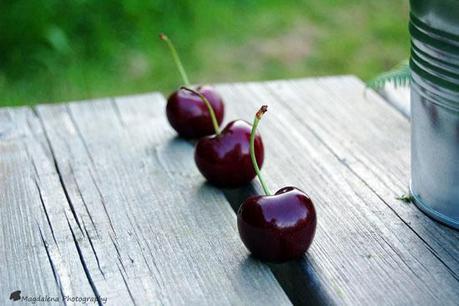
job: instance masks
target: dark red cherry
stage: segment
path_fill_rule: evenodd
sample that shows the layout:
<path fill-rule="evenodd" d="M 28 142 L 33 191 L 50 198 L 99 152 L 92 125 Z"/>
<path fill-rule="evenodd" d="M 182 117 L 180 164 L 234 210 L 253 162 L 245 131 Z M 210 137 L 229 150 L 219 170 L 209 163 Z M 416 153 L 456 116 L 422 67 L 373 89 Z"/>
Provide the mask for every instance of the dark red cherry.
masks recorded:
<path fill-rule="evenodd" d="M 195 151 L 195 161 L 199 170 L 206 179 L 211 183 L 218 186 L 227 187 L 237 187 L 248 183 L 257 175 L 252 165 L 250 154 L 250 138 L 252 126 L 248 122 L 241 120 L 237 120 L 231 122 L 223 129 L 219 135 L 203 138 L 197 143 Z M 263 163 L 264 157 L 264 150 L 261 136 L 257 133 L 254 141 L 255 155 L 260 168 Z"/>
<path fill-rule="evenodd" d="M 254 196 L 247 199 L 240 207 L 237 216 L 237 221 L 239 233 L 242 240 L 245 245 L 254 256 L 262 260 L 276 262 L 281 262 L 300 258 L 309 248 L 313 240 L 316 227 L 316 214 L 314 206 L 310 198 L 302 191 L 294 187 L 285 187 L 276 192 L 275 195 L 267 196 Z"/>
<path fill-rule="evenodd" d="M 200 86 L 195 89 L 197 90 L 180 88 L 174 92 L 169 96 L 166 108 L 166 112 L 169 122 L 179 135 L 185 138 L 199 138 L 214 134 L 218 129 L 223 119 L 224 113 L 224 105 L 221 97 L 212 86 Z M 161 40 L 165 42 L 170 50 L 174 61 L 181 76 L 184 85 L 189 86 L 190 82 L 179 56 L 171 40 L 162 32 L 159 36 Z M 214 113 L 213 118 L 210 113 L 212 109 Z"/>
<path fill-rule="evenodd" d="M 255 257 L 266 261 L 281 262 L 300 258 L 307 251 L 313 240 L 317 221 L 314 206 L 310 198 L 302 191 L 294 187 L 284 187 L 272 195 L 264 180 L 254 155 L 254 143 L 257 127 L 263 115 L 267 110 L 267 106 L 263 105 L 258 111 L 254 118 L 250 141 L 250 151 L 252 164 L 260 181 L 266 196 L 253 196 L 244 201 L 238 210 L 237 219 L 239 234 L 244 244 Z"/>
<path fill-rule="evenodd" d="M 207 106 L 198 95 L 184 89 L 179 89 L 171 94 L 168 99 L 166 110 L 168 121 L 181 137 L 188 138 L 199 138 L 214 134 L 215 132 L 210 114 Z M 207 85 L 198 87 L 195 89 L 205 97 L 213 108 L 218 125 L 222 123 L 224 115 L 224 105 L 221 97 L 213 87 Z"/>

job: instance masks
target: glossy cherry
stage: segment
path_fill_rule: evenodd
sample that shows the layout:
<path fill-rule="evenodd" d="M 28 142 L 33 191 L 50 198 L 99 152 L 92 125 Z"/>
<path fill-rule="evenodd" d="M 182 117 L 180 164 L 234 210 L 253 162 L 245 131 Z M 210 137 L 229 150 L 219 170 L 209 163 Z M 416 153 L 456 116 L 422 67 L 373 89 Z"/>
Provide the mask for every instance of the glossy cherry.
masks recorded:
<path fill-rule="evenodd" d="M 195 150 L 195 161 L 199 170 L 208 181 L 215 185 L 223 187 L 237 187 L 248 183 L 256 176 L 256 172 L 252 166 L 250 144 L 252 127 L 248 122 L 241 120 L 236 120 L 231 122 L 220 132 L 212 106 L 205 96 L 194 90 L 185 87 L 181 87 L 185 90 L 199 97 L 208 107 L 210 116 L 211 116 L 215 132 L 214 136 L 201 138 L 197 143 Z M 262 140 L 260 134 L 253 134 L 254 154 L 259 164 L 262 165 L 264 158 L 264 150 Z"/>
<path fill-rule="evenodd" d="M 244 201 L 238 210 L 237 219 L 238 229 L 241 239 L 245 245 L 254 256 L 262 260 L 276 262 L 281 262 L 301 258 L 310 246 L 313 240 L 315 233 L 317 219 L 315 209 L 312 200 L 302 191 L 294 187 L 284 187 L 272 195 L 266 186 L 255 160 L 253 164 L 265 192 L 267 196 L 253 196 Z M 255 133 L 259 121 L 266 108 L 262 108 L 257 114 L 253 126 L 252 133 Z"/>
<path fill-rule="evenodd" d="M 169 96 L 167 101 L 166 112 L 168 120 L 171 125 L 181 137 L 188 138 L 199 138 L 204 136 L 213 135 L 214 129 L 212 119 L 205 103 L 197 96 L 183 89 L 178 89 Z M 218 126 L 222 123 L 224 115 L 224 104 L 222 98 L 212 86 L 205 85 L 203 86 L 198 86 L 195 90 L 205 96 L 213 108 Z M 174 46 L 166 35 L 160 33 L 160 38 L 167 43 L 185 85 L 189 87 L 189 80 Z"/>
<path fill-rule="evenodd" d="M 300 258 L 308 249 L 312 242 L 315 233 L 316 223 L 316 215 L 313 203 L 309 197 L 302 191 L 294 187 L 284 187 L 271 196 L 254 196 L 247 199 L 240 207 L 238 213 L 238 228 L 241 239 L 245 245 L 254 256 L 262 260 L 280 262 Z"/>
<path fill-rule="evenodd" d="M 201 138 L 201 137 L 214 134 L 214 128 L 212 122 L 212 120 L 206 105 L 198 96 L 183 89 L 179 89 L 170 95 L 167 102 L 166 111 L 167 117 L 171 125 L 181 137 L 188 138 Z M 210 85 L 196 87 L 196 90 L 207 98 L 215 113 L 218 126 L 222 123 L 224 115 L 224 105 L 221 97 Z"/>
<path fill-rule="evenodd" d="M 248 122 L 241 120 L 236 120 L 227 124 L 220 134 L 213 136 L 200 139 L 196 146 L 194 158 L 197 166 L 202 175 L 211 183 L 217 186 L 226 187 L 236 187 L 244 185 L 250 182 L 256 175 L 251 163 L 250 150 L 250 142 L 251 126 Z M 258 133 L 255 138 L 255 153 L 258 163 L 262 166 L 264 159 L 264 149 L 261 136 Z"/>

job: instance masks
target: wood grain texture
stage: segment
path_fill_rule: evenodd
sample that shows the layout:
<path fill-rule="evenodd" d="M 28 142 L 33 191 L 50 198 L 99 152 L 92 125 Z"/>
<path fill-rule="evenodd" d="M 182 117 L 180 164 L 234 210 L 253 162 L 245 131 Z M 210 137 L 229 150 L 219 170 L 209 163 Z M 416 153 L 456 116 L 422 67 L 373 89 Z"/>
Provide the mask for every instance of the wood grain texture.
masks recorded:
<path fill-rule="evenodd" d="M 51 296 L 78 295 L 107 297 L 109 305 L 161 305 L 192 304 L 278 305 L 291 304 L 285 293 L 294 304 L 383 305 L 455 305 L 459 299 L 459 233 L 429 219 L 412 205 L 395 199 L 406 192 L 409 179 L 409 121 L 373 91 L 365 91 L 364 83 L 353 77 L 327 78 L 217 85 L 226 102 L 227 120 L 241 118 L 251 122 L 260 104 L 269 104 L 269 110 L 258 128 L 264 139 L 266 158 L 263 171 L 272 190 L 292 184 L 308 192 L 315 201 L 318 214 L 318 227 L 315 241 L 304 259 L 284 264 L 263 264 L 251 258 L 238 238 L 234 212 L 248 195 L 262 192 L 257 182 L 240 189 L 218 189 L 208 185 L 199 174 L 193 162 L 193 144 L 176 138 L 164 116 L 164 97 L 154 94 L 57 105 L 42 105 L 33 110 L 28 108 L 0 109 L 0 256 L 6 264 L 0 265 L 0 304 L 7 303 L 10 292 L 18 289 L 29 295 L 47 294 Z"/>
<path fill-rule="evenodd" d="M 76 293 L 85 296 L 95 296 L 83 268 L 68 225 L 76 222 L 69 206 L 54 163 L 53 154 L 48 145 L 47 140 L 39 120 L 32 110 L 28 108 L 4 109 L 0 110 L 0 248 L 0 257 L 2 261 L 0 268 L 0 304 L 7 304 L 11 292 L 21 290 L 23 296 L 48 295 L 62 300 L 64 295 L 72 296 Z"/>
<path fill-rule="evenodd" d="M 197 172 L 192 159 L 193 145 L 175 137 L 164 116 L 165 99 L 158 94 L 57 105 L 38 106 L 35 114 L 28 109 L 3 110 L 15 125 L 12 129 L 2 123 L 1 156 L 2 181 L 0 215 L 2 223 L 0 237 L 2 243 L 1 254 L 7 264 L 1 266 L 0 292 L 3 304 L 12 290 L 21 289 L 23 293 L 34 294 L 90 296 L 99 295 L 107 298 L 108 305 L 230 305 L 291 304 L 267 266 L 251 258 L 240 242 L 237 234 L 235 216 L 223 195 L 216 189 L 207 185 Z M 10 135 L 8 130 L 27 130 L 19 136 Z M 25 112 L 32 124 L 18 118 Z"/>
<path fill-rule="evenodd" d="M 352 77 L 331 78 L 227 85 L 218 86 L 229 108 L 228 117 L 241 117 L 249 121 L 261 103 L 271 106 L 260 127 L 266 147 L 266 162 L 263 170 L 270 185 L 275 189 L 287 185 L 295 185 L 310 194 L 316 203 L 318 214 L 317 237 L 303 263 L 291 263 L 288 268 L 303 270 L 304 282 L 315 284 L 303 289 L 304 297 L 298 297 L 299 301 L 305 302 L 318 296 L 327 303 L 347 304 L 408 305 L 455 305 L 459 299 L 458 263 L 459 233 L 435 222 L 424 215 L 413 206 L 399 201 L 395 198 L 407 191 L 409 176 L 409 121 L 373 92 L 364 93 L 364 83 Z"/>

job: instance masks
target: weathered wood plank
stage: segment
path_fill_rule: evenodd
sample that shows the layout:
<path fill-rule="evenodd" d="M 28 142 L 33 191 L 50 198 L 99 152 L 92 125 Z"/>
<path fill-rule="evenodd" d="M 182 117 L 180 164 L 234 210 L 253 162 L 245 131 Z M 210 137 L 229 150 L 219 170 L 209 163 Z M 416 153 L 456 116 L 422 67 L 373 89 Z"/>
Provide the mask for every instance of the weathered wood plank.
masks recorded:
<path fill-rule="evenodd" d="M 304 281 L 315 283 L 314 287 L 304 287 L 305 297 L 297 299 L 306 301 L 311 297 L 317 297 L 315 290 L 321 291 L 320 296 L 326 302 L 342 304 L 379 304 L 454 305 L 459 299 L 459 284 L 457 274 L 459 267 L 457 263 L 458 233 L 433 222 L 414 207 L 394 199 L 407 190 L 409 166 L 409 122 L 371 91 L 364 98 L 364 85 L 353 77 L 325 79 L 227 85 L 218 86 L 229 106 L 228 117 L 241 117 L 249 121 L 260 104 L 270 104 L 270 110 L 260 127 L 267 150 L 264 171 L 270 185 L 279 187 L 292 184 L 309 192 L 316 203 L 318 214 L 318 227 L 316 239 L 304 263 L 292 263 L 288 267 L 294 269 L 304 270 Z"/>
<path fill-rule="evenodd" d="M 0 268 L 0 288 L 1 304 L 6 304 L 12 291 L 21 290 L 21 296 L 35 297 L 48 295 L 53 298 L 59 298 L 61 304 L 74 304 L 64 300 L 64 296 L 72 297 L 76 294 L 83 296 L 95 296 L 82 266 L 67 223 L 75 222 L 54 164 L 53 158 L 39 120 L 30 108 L 20 108 L 10 109 L 0 109 L 0 248 L 0 257 L 2 261 Z"/>
<path fill-rule="evenodd" d="M 359 158 L 352 168 L 358 176 L 372 186 L 374 193 L 383 198 L 385 202 L 404 223 L 423 240 L 427 247 L 449 269 L 454 277 L 459 278 L 459 232 L 451 229 L 427 217 L 413 205 L 406 205 L 395 199 L 398 195 L 409 192 L 407 186 L 409 181 L 410 155 L 409 148 L 410 142 L 408 128 L 409 122 L 401 116 L 390 116 L 394 111 L 385 101 L 375 94 L 368 101 L 357 93 L 364 86 L 357 78 L 350 78 L 343 81 L 332 79 L 328 82 L 324 82 L 323 87 L 324 91 L 328 91 L 334 87 L 352 100 L 357 104 L 365 105 L 369 103 L 370 108 L 366 111 L 360 113 L 362 124 L 360 128 L 356 125 L 352 127 L 348 123 L 342 122 L 335 129 L 348 132 L 349 137 L 353 137 L 353 142 L 348 144 L 341 141 L 336 145 L 336 152 L 341 152 L 343 158 L 355 156 Z M 366 128 L 369 136 L 359 132 L 361 128 Z"/>
<path fill-rule="evenodd" d="M 195 168 L 192 158 L 192 144 L 175 138 L 165 119 L 163 98 L 157 94 L 52 106 L 39 106 L 37 114 L 26 108 L 0 110 L 0 256 L 8 264 L 0 266 L 0 294 L 4 297 L 17 288 L 30 295 L 47 294 L 51 296 L 93 296 L 97 294 L 108 298 L 108 304 L 289 304 L 287 298 L 267 268 L 271 268 L 295 304 L 379 304 L 454 305 L 459 298 L 459 234 L 427 218 L 412 205 L 394 199 L 406 191 L 409 177 L 409 144 L 408 121 L 370 90 L 364 95 L 364 84 L 352 77 L 331 78 L 228 85 L 218 86 L 227 103 L 228 119 L 241 117 L 249 121 L 260 104 L 270 104 L 270 110 L 260 127 L 265 143 L 267 156 L 264 171 L 270 185 L 277 187 L 293 184 L 310 193 L 316 203 L 319 219 L 316 240 L 304 260 L 280 265 L 264 265 L 250 257 L 237 237 L 234 214 L 227 205 L 228 200 L 235 210 L 246 196 L 260 191 L 257 184 L 239 189 L 221 191 L 206 184 Z"/>
<path fill-rule="evenodd" d="M 72 242 L 77 246 L 81 261 L 95 291 L 107 298 L 110 304 L 164 305 L 189 304 L 247 304 L 291 304 L 266 265 L 250 258 L 238 238 L 234 213 L 218 190 L 205 184 L 194 165 L 192 145 L 175 137 L 164 116 L 164 99 L 159 95 L 144 96 L 59 105 L 38 106 L 37 111 L 46 131 L 58 170 L 76 221 L 69 223 L 73 237 Z M 60 228 L 50 217 L 54 232 Z M 50 205 L 59 206 L 63 203 L 54 203 Z M 53 208 L 47 211 L 53 215 Z"/>

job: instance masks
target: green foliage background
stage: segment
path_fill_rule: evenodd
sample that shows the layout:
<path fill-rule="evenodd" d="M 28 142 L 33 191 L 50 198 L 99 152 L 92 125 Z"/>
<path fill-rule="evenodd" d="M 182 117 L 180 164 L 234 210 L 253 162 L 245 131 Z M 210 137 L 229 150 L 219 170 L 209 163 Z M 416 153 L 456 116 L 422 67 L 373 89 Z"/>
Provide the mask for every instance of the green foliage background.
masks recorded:
<path fill-rule="evenodd" d="M 192 0 L 173 1 L 163 0 L 74 0 L 70 1 L 54 0 L 33 1 L 29 0 L 2 0 L 0 4 L 0 106 L 64 101 L 158 90 L 168 92 L 180 84 L 179 77 L 166 47 L 158 38 L 158 32 L 165 32 L 175 43 L 193 83 L 207 83 L 272 79 L 338 74 L 356 74 L 365 80 L 389 68 L 408 56 L 409 44 L 407 27 L 408 17 L 408 1 L 404 0 L 286 0 L 282 1 L 266 0 Z"/>

